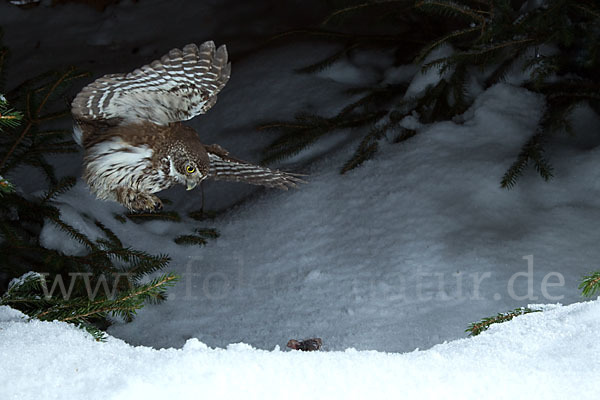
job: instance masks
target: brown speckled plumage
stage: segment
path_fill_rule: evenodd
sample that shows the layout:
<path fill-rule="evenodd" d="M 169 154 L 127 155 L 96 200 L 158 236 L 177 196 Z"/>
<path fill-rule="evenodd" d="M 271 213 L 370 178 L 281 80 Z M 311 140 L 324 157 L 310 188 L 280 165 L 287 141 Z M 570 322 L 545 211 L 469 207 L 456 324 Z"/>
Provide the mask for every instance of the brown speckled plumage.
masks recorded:
<path fill-rule="evenodd" d="M 228 81 L 231 69 L 225 45 L 216 49 L 213 42 L 205 42 L 199 47 L 193 44 L 185 46 L 182 50 L 174 49 L 160 59 L 127 74 L 113 74 L 102 77 L 88 85 L 77 95 L 72 104 L 75 140 L 84 148 L 84 178 L 98 198 L 116 201 L 133 210 L 154 210 L 162 207 L 160 200 L 153 194 L 178 183 L 192 189 L 205 178 L 237 181 L 284 189 L 295 186 L 302 181 L 295 175 L 251 164 L 233 157 L 218 145 L 203 145 L 194 129 L 180 123 L 209 110 L 215 103 L 219 92 Z"/>

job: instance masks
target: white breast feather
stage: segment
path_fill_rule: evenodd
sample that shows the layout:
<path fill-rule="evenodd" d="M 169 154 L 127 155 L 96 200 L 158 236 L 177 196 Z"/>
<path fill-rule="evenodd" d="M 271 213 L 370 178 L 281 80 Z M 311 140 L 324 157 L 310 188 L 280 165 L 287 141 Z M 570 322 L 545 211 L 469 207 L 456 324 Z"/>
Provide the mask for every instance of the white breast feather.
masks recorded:
<path fill-rule="evenodd" d="M 85 158 L 85 168 L 84 177 L 89 185 L 99 198 L 106 199 L 113 199 L 114 195 L 112 192 L 115 188 L 124 186 L 139 190 L 146 191 L 150 183 L 147 169 L 151 164 L 152 150 L 146 145 L 136 147 L 126 143 L 121 138 L 116 138 L 109 141 L 102 142 L 89 149 Z"/>

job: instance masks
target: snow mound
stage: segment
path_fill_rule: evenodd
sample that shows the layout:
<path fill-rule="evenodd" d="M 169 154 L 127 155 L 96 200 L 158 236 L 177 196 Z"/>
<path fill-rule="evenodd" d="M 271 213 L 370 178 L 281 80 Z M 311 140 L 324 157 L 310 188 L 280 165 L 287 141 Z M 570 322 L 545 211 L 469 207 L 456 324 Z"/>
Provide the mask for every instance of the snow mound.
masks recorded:
<path fill-rule="evenodd" d="M 47 399 L 161 399 L 168 398 L 285 399 L 416 398 L 542 398 L 546 399 L 595 398 L 594 392 L 582 390 L 600 375 L 600 361 L 594 356 L 600 349 L 596 334 L 600 329 L 600 300 L 566 306 L 556 306 L 545 312 L 525 315 L 492 327 L 477 337 L 440 344 L 428 350 L 399 354 L 349 349 L 345 351 L 307 353 L 281 350 L 277 347 L 272 351 L 258 350 L 246 344 L 233 344 L 224 349 L 212 349 L 194 338 L 188 340 L 183 348 L 157 350 L 142 346 L 134 347 L 110 336 L 106 343 L 96 342 L 85 332 L 65 323 L 24 320 L 21 314 L 7 307 L 0 307 L 0 380 L 0 399 L 40 399 L 40 392 Z"/>

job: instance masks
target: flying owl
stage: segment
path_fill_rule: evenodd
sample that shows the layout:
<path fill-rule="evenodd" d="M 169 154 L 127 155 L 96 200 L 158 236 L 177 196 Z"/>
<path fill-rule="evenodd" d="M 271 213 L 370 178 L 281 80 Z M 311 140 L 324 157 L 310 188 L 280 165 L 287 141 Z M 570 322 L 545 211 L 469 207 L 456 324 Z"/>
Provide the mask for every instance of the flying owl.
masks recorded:
<path fill-rule="evenodd" d="M 231 68 L 225 45 L 216 48 L 211 40 L 200 45 L 188 44 L 182 50 L 174 49 L 161 58 L 130 73 L 105 75 L 82 89 L 71 104 L 74 121 L 74 139 L 84 150 L 84 179 L 99 199 L 116 201 L 133 211 L 153 211 L 162 208 L 162 203 L 155 193 L 179 183 L 191 190 L 206 178 L 234 181 L 283 189 L 296 186 L 303 181 L 296 175 L 255 165 L 235 158 L 219 145 L 204 145 L 193 129 L 181 123 L 207 111 L 215 104 L 219 92 L 229 80 Z"/>

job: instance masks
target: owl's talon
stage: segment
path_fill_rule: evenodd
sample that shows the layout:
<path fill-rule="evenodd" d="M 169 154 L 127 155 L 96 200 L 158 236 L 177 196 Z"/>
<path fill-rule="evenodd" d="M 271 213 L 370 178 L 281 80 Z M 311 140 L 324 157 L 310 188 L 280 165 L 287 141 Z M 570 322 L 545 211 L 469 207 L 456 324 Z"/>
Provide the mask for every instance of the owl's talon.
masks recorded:
<path fill-rule="evenodd" d="M 162 201 L 156 196 L 150 194 L 144 193 L 139 193 L 133 204 L 136 209 L 144 210 L 143 211 L 153 212 L 161 210 L 163 207 Z"/>
<path fill-rule="evenodd" d="M 161 210 L 163 207 L 162 201 L 156 196 L 149 193 L 137 191 L 133 189 L 125 187 L 122 187 L 115 190 L 115 196 L 117 201 L 132 211 L 141 212 L 153 212 Z"/>

